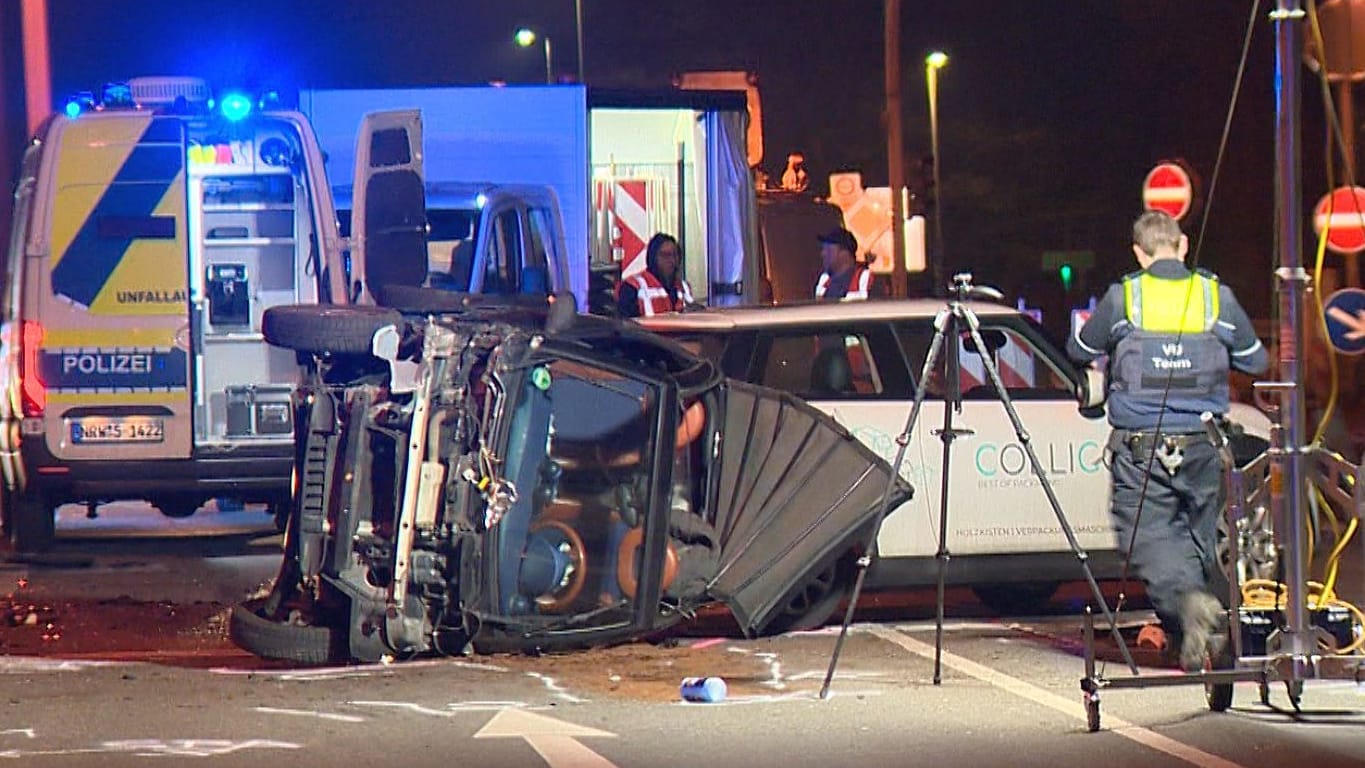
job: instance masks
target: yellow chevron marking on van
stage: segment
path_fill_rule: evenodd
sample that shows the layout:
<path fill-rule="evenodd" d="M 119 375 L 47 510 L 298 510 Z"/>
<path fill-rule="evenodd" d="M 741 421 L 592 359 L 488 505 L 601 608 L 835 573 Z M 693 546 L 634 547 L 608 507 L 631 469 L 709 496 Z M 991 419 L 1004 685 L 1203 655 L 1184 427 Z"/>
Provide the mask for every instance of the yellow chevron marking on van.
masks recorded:
<path fill-rule="evenodd" d="M 56 198 L 53 208 L 51 258 L 54 264 L 64 254 L 136 146 L 153 119 L 151 115 L 128 114 L 111 117 L 89 116 L 66 124 L 63 129 L 57 154 Z"/>
<path fill-rule="evenodd" d="M 185 226 L 176 225 L 176 239 L 159 240 L 137 239 L 130 244 L 107 282 L 89 308 L 92 313 L 111 315 L 133 315 L 140 316 L 177 315 L 183 317 L 188 311 L 188 274 L 185 262 L 187 251 Z M 187 205 L 183 170 L 168 188 L 154 211 L 155 215 L 182 219 Z M 138 299 L 152 297 L 158 300 L 124 300 L 131 297 Z"/>
<path fill-rule="evenodd" d="M 43 344 L 45 348 L 167 348 L 175 346 L 177 329 L 163 327 L 159 328 L 140 326 L 132 328 L 88 328 L 84 329 L 68 328 L 49 328 L 45 330 Z"/>
<path fill-rule="evenodd" d="M 49 411 L 53 405 L 74 406 L 144 405 L 168 407 L 173 410 L 186 398 L 183 389 L 162 391 L 107 391 L 84 393 L 49 391 L 48 397 Z"/>

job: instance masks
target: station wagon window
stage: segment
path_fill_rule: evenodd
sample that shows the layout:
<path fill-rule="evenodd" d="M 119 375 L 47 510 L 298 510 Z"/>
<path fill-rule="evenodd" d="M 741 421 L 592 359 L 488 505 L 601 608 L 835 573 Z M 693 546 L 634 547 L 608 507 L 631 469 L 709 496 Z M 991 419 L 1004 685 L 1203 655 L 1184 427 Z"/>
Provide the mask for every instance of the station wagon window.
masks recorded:
<path fill-rule="evenodd" d="M 885 390 L 873 346 L 865 334 L 857 332 L 823 332 L 808 330 L 797 332 L 774 334 L 768 338 L 765 352 L 761 350 L 760 384 L 808 398 L 820 399 L 857 397 L 882 394 Z"/>
<path fill-rule="evenodd" d="M 982 318 L 981 334 L 987 348 L 985 352 L 998 368 L 1002 380 L 1011 398 L 1028 399 L 1073 398 L 1072 383 L 1051 358 L 1027 335 L 1012 326 Z M 959 392 L 968 399 L 997 399 L 998 395 L 988 375 L 969 333 L 963 329 L 957 341 L 960 364 Z M 900 325 L 896 331 L 912 370 L 920 372 L 928 354 L 934 332 L 932 325 L 927 322 Z M 949 350 L 945 347 L 940 353 L 928 382 L 927 395 L 940 400 L 946 395 L 946 361 Z"/>

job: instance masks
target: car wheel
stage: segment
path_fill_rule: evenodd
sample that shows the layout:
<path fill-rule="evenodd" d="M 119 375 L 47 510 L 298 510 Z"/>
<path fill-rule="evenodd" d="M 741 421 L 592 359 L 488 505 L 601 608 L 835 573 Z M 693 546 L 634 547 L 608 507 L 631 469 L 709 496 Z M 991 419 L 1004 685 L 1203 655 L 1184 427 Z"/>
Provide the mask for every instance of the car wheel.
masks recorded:
<path fill-rule="evenodd" d="M 768 625 L 764 634 L 778 634 L 796 631 L 807 631 L 822 627 L 832 618 L 840 603 L 848 595 L 853 583 L 853 561 L 848 558 L 841 558 L 814 575 L 790 595 L 782 609 Z"/>
<path fill-rule="evenodd" d="M 387 325 L 402 326 L 402 315 L 395 310 L 381 307 L 355 305 L 339 306 L 298 304 L 274 306 L 266 309 L 262 321 L 263 337 L 272 345 L 312 354 L 371 354 L 373 334 Z"/>
<path fill-rule="evenodd" d="M 29 492 L 9 494 L 9 500 L 13 503 L 8 511 L 13 515 L 12 529 L 12 539 L 15 550 L 19 552 L 41 552 L 50 549 L 55 539 L 55 510 L 45 495 L 37 491 L 30 490 Z"/>
<path fill-rule="evenodd" d="M 987 584 L 973 586 L 972 590 L 981 602 L 998 614 L 1003 615 L 1038 614 L 1046 612 L 1050 605 L 1051 600 L 1060 586 L 1058 582 L 1020 582 Z"/>
<path fill-rule="evenodd" d="M 196 495 L 175 495 L 155 498 L 151 500 L 151 504 L 159 510 L 164 516 L 175 519 L 182 519 L 190 517 L 195 514 L 204 502 L 203 498 Z"/>
<path fill-rule="evenodd" d="M 273 620 L 262 615 L 264 598 L 240 602 L 231 609 L 229 620 L 229 638 L 238 646 L 258 656 L 306 664 L 321 664 L 343 658 L 345 645 L 342 632 L 334 628 Z"/>

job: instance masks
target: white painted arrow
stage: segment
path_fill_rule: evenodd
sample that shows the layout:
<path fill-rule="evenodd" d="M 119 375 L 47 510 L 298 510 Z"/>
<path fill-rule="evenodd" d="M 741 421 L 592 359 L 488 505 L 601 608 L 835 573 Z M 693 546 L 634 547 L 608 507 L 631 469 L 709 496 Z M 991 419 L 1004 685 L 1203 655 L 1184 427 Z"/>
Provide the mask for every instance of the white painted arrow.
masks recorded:
<path fill-rule="evenodd" d="M 475 734 L 473 738 L 523 738 L 542 758 L 552 768 L 616 768 L 614 764 L 581 744 L 576 739 L 584 737 L 616 737 L 613 733 L 561 721 L 549 717 L 518 709 L 505 709 L 500 712 Z"/>
<path fill-rule="evenodd" d="M 1354 342 L 1365 338 L 1365 310 L 1357 310 L 1354 315 L 1339 307 L 1334 306 L 1327 309 L 1328 316 L 1347 328 L 1346 339 Z"/>

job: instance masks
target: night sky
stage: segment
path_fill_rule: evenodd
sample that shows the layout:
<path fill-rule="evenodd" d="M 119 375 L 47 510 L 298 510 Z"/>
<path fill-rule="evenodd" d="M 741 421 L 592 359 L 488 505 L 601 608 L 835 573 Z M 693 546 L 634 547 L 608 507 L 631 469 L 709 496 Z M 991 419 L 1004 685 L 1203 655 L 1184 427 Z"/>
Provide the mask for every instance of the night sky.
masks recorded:
<path fill-rule="evenodd" d="M 1094 290 L 1135 267 L 1126 241 L 1131 220 L 1140 210 L 1140 181 L 1157 160 L 1183 157 L 1203 178 L 1207 195 L 1251 9 L 1250 0 L 1057 0 L 1045 4 L 1009 0 L 904 0 L 902 42 L 906 158 L 930 152 L 922 56 L 938 47 L 952 56 L 940 77 L 941 197 L 949 267 L 972 267 L 980 279 L 1035 298 L 1049 290 L 1038 260 L 1046 249 L 1095 250 Z M 549 30 L 557 72 L 575 72 L 573 0 L 411 0 L 306 2 L 302 0 L 49 0 L 55 97 L 139 74 L 200 74 L 215 82 L 277 86 L 368 86 L 539 81 L 545 70 L 540 50 L 517 48 L 510 38 L 521 24 Z M 787 152 L 804 151 L 817 189 L 832 170 L 859 169 L 869 186 L 886 183 L 882 1 L 878 0 L 583 0 L 586 80 L 594 85 L 665 87 L 677 71 L 740 68 L 758 72 L 763 99 L 767 171 L 779 176 Z M 1198 259 L 1234 286 L 1254 315 L 1268 316 L 1273 292 L 1273 33 L 1264 2 L 1255 22 L 1250 64 Z M 1321 157 L 1320 101 L 1313 82 L 1305 76 L 1304 157 Z M 1305 199 L 1310 203 L 1325 191 L 1322 171 L 1305 170 Z M 1202 221 L 1185 222 L 1194 236 Z"/>

